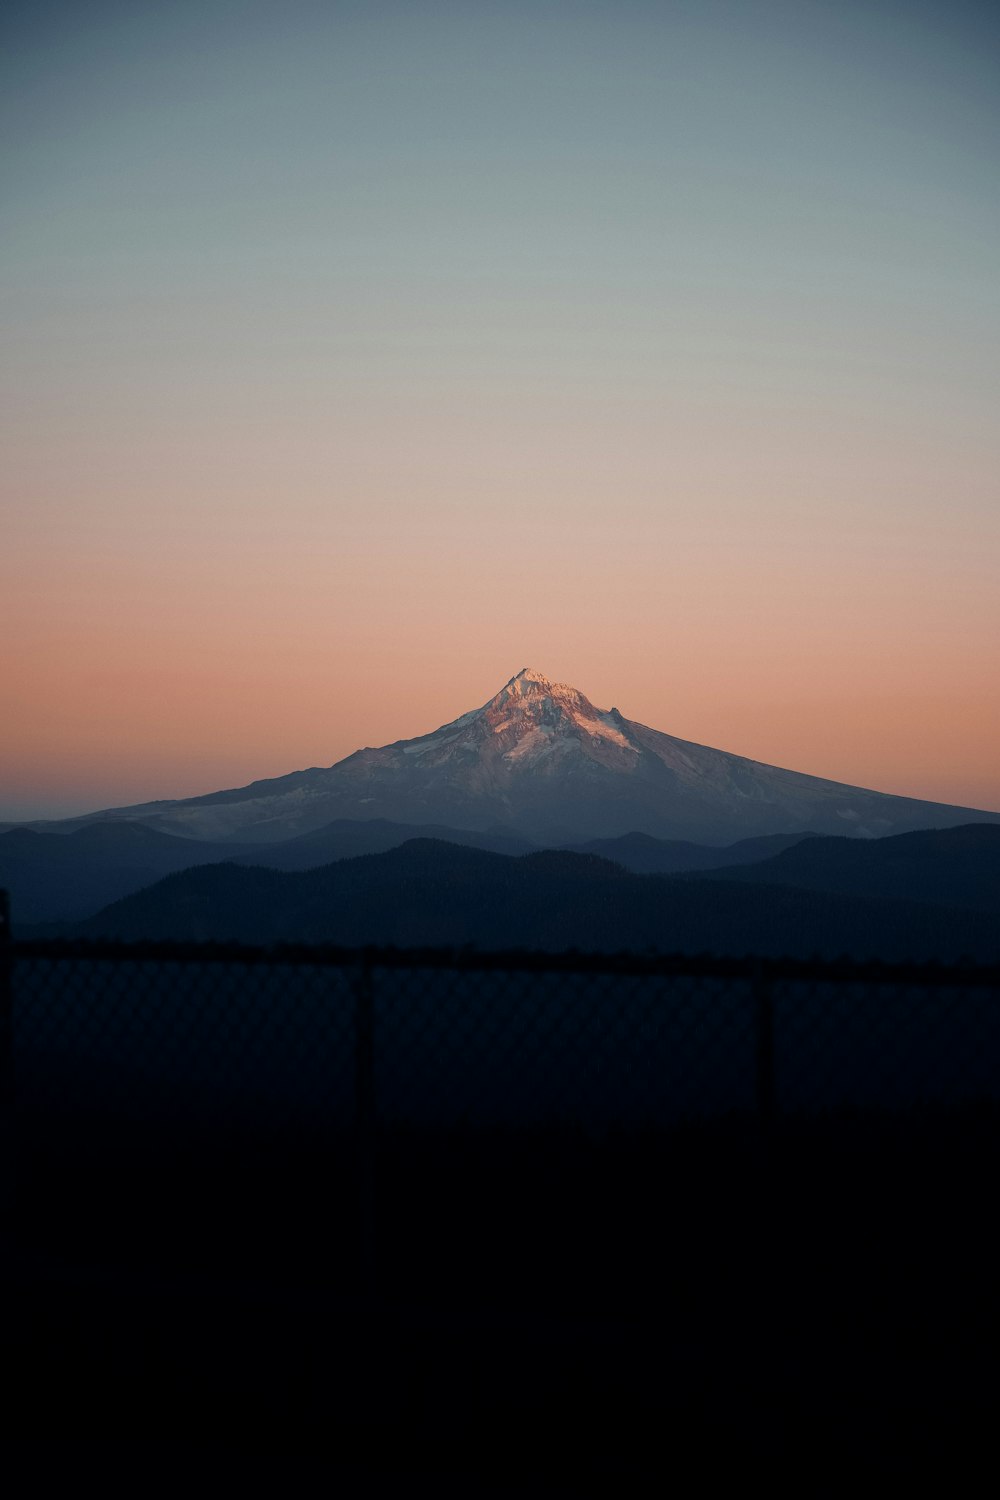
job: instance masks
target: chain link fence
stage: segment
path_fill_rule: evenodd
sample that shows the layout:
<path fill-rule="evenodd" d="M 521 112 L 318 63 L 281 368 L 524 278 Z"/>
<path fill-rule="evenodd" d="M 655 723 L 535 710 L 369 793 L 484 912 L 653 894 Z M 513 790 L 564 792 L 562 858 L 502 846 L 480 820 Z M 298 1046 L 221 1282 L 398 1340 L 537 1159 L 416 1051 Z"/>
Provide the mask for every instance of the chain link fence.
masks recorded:
<path fill-rule="evenodd" d="M 364 1201 L 372 1205 L 377 1157 L 409 1136 L 431 1140 L 460 1160 L 485 1141 L 573 1140 L 598 1153 L 611 1142 L 667 1140 L 726 1127 L 743 1149 L 785 1123 L 867 1112 L 870 1116 L 969 1113 L 1000 1105 L 1000 976 L 996 968 L 667 957 L 287 948 L 34 941 L 13 944 L 4 943 L 8 1076 L 21 1153 L 134 1155 L 140 1136 L 157 1161 L 188 1151 L 260 1163 L 278 1151 L 328 1155 L 324 1190 L 335 1191 L 334 1170 L 344 1172 L 347 1196 L 365 1179 Z"/>
<path fill-rule="evenodd" d="M 66 1365 L 61 1412 L 75 1414 L 98 1367 L 86 1421 L 97 1421 L 113 1397 L 137 1424 L 151 1419 L 133 1388 L 135 1371 L 175 1372 L 174 1405 L 202 1389 L 206 1429 L 221 1421 L 298 1424 L 310 1410 L 313 1434 L 390 1431 L 441 1456 L 461 1428 L 470 1464 L 495 1441 L 498 1411 L 523 1428 L 535 1406 L 605 1431 L 608 1474 L 626 1462 L 637 1412 L 645 1413 L 635 1464 L 654 1462 L 666 1409 L 678 1444 L 715 1444 L 720 1421 L 760 1458 L 778 1406 L 811 1455 L 845 1436 L 862 1407 L 885 1443 L 894 1421 L 922 1453 L 985 1414 L 984 1354 L 1000 1336 L 992 1198 L 1000 1157 L 1000 968 L 712 958 L 17 941 L 0 939 L 5 1098 L 15 1229 L 32 1321 L 22 1335 L 24 1369 L 35 1369 L 37 1422 L 48 1423 L 54 1370 Z"/>
<path fill-rule="evenodd" d="M 139 1112 L 207 1112 L 218 1120 L 266 1116 L 273 1127 L 341 1128 L 356 1121 L 361 1105 L 383 1124 L 465 1127 L 563 1125 L 590 1133 L 657 1128 L 738 1112 L 764 1119 L 846 1108 L 897 1109 L 996 1100 L 1000 1075 L 1000 970 L 994 967 L 667 957 L 241 947 L 216 945 L 35 941 L 6 945 L 7 1041 L 21 1099 L 38 1104 L 128 1093 Z"/>

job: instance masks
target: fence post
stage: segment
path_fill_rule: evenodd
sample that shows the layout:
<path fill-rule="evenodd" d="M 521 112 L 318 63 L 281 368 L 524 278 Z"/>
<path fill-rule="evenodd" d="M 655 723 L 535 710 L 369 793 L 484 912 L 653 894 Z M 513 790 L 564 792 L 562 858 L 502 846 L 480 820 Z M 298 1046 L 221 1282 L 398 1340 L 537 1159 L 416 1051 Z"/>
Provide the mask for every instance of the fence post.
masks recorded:
<path fill-rule="evenodd" d="M 764 976 L 762 966 L 759 961 L 755 964 L 752 985 L 755 1010 L 756 1088 L 756 1105 L 758 1121 L 762 1134 L 765 1138 L 769 1136 L 774 1122 L 776 1106 L 776 1092 L 774 1046 L 774 1014 L 771 984 Z"/>
<path fill-rule="evenodd" d="M 15 1202 L 14 1091 L 13 1053 L 13 943 L 8 892 L 0 889 L 0 1128 L 2 1136 L 4 1219 L 9 1228 L 13 1227 Z"/>
<path fill-rule="evenodd" d="M 371 958 L 366 950 L 356 981 L 355 1004 L 355 1152 L 358 1181 L 358 1231 L 359 1289 L 364 1300 L 373 1301 L 376 1287 L 375 1267 L 376 1245 L 375 1075 L 374 1062 L 374 990 Z"/>

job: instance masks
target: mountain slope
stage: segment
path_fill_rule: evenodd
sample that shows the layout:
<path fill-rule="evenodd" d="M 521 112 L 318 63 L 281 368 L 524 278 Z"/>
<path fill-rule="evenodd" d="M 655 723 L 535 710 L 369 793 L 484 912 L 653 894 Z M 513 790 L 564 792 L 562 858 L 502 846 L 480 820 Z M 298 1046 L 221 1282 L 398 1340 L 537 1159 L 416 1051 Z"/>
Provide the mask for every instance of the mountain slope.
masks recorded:
<path fill-rule="evenodd" d="M 746 837 L 813 832 L 876 836 L 923 827 L 944 827 L 977 819 L 1000 823 L 1000 815 L 892 796 L 758 763 L 737 755 L 684 741 L 625 718 L 617 709 L 599 710 L 579 691 L 524 668 L 483 706 L 423 736 L 357 752 L 328 769 L 313 769 L 191 799 L 110 810 L 77 822 L 133 817 L 175 835 L 274 843 L 341 819 L 380 819 L 422 825 L 437 823 L 468 830 L 502 830 L 539 845 L 614 837 L 637 830 L 656 837 L 725 845 Z"/>

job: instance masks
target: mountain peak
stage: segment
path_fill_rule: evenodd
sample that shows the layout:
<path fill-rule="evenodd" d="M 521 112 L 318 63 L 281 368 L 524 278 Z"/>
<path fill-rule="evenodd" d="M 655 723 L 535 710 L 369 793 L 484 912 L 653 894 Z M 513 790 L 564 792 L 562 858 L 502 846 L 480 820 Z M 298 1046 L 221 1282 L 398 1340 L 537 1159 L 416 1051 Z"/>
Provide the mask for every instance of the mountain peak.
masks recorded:
<path fill-rule="evenodd" d="M 505 688 L 510 688 L 516 683 L 537 685 L 542 688 L 550 689 L 554 686 L 551 681 L 541 673 L 530 667 L 523 667 L 505 684 Z"/>
<path fill-rule="evenodd" d="M 488 755 L 502 759 L 507 770 L 523 770 L 543 760 L 552 771 L 569 756 L 604 761 L 609 753 L 617 764 L 623 754 L 633 760 L 638 753 L 621 724 L 593 705 L 587 697 L 569 684 L 554 683 L 537 670 L 526 667 L 513 676 L 476 716 L 477 729 L 471 731 L 477 738 L 484 733 L 494 744 Z"/>
<path fill-rule="evenodd" d="M 533 697 L 550 696 L 558 700 L 565 700 L 589 702 L 585 696 L 570 684 L 554 682 L 535 669 L 525 666 L 509 680 L 495 697 L 499 699 L 512 696 Z"/>
<path fill-rule="evenodd" d="M 584 707 L 592 712 L 596 712 L 585 696 L 569 684 L 555 683 L 533 668 L 525 667 L 515 674 L 485 706 L 486 710 L 517 706 L 527 711 L 539 711 L 546 705 L 553 710 L 573 711 Z"/>

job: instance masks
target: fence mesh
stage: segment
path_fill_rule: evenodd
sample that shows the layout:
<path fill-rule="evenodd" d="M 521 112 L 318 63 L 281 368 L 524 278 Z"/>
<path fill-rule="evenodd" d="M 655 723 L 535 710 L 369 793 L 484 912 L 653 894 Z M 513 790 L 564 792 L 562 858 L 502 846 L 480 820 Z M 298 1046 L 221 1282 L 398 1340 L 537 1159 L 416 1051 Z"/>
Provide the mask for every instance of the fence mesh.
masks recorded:
<path fill-rule="evenodd" d="M 511 1413 L 503 1441 L 530 1423 L 532 1403 L 591 1436 L 610 1472 L 657 1463 L 668 1413 L 673 1442 L 699 1454 L 724 1429 L 766 1460 L 776 1411 L 799 1433 L 807 1461 L 844 1439 L 863 1407 L 890 1448 L 901 1422 L 920 1454 L 959 1441 L 985 1398 L 967 1370 L 1000 1338 L 992 1191 L 1000 1161 L 1000 970 L 985 968 L 649 957 L 237 948 L 7 941 L 0 949 L 18 1240 L 25 1251 L 20 1368 L 39 1433 L 58 1418 L 88 1431 L 114 1409 L 156 1426 L 142 1391 L 174 1382 L 167 1407 L 214 1435 L 221 1420 L 300 1432 L 304 1410 L 327 1451 L 332 1423 L 344 1448 L 379 1425 L 443 1458 L 461 1429 L 470 1464 L 497 1450 L 499 1413 Z M 236 1295 L 245 1280 L 283 1289 L 279 1301 Z"/>
<path fill-rule="evenodd" d="M 9 983 L 12 1042 L 19 1099 L 37 1106 L 128 1094 L 139 1112 L 202 1110 L 220 1119 L 267 1116 L 274 1126 L 342 1127 L 356 1120 L 361 1018 L 371 1059 L 373 1105 L 380 1123 L 463 1126 L 560 1124 L 586 1130 L 659 1127 L 736 1112 L 799 1114 L 842 1108 L 895 1109 L 996 1100 L 1000 1083 L 1000 1007 L 993 969 L 744 961 L 452 954 L 330 950 L 275 951 L 37 943 L 12 948 Z"/>

